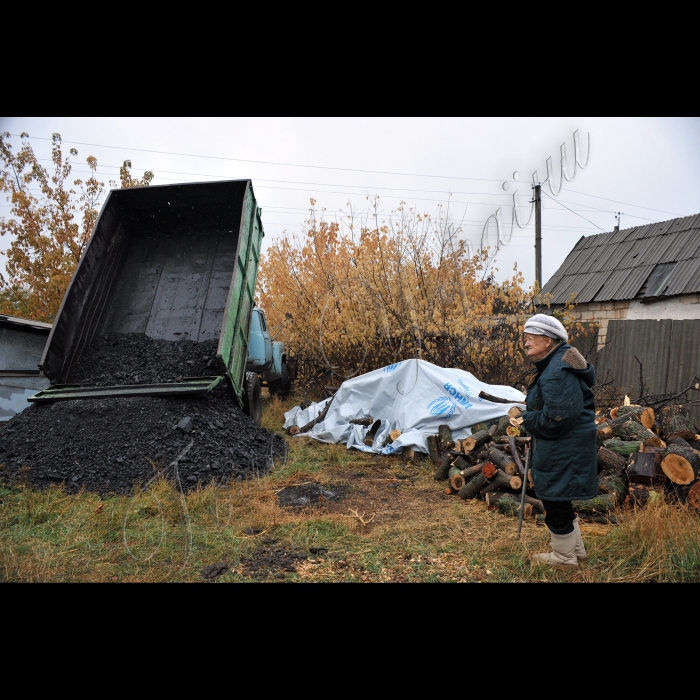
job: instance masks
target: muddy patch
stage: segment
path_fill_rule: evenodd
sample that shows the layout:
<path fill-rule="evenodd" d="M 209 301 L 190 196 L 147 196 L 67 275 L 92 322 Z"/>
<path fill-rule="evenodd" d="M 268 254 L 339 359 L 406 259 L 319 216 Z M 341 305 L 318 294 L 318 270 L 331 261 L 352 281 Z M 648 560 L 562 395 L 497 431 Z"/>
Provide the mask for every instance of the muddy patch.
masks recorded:
<path fill-rule="evenodd" d="M 285 488 L 276 495 L 281 506 L 293 508 L 302 508 L 340 502 L 345 497 L 347 490 L 346 486 L 338 485 L 302 484 L 304 485 L 290 486 Z"/>
<path fill-rule="evenodd" d="M 250 556 L 242 558 L 240 562 L 240 572 L 247 577 L 265 579 L 265 578 L 284 579 L 290 574 L 296 573 L 298 566 L 309 558 L 309 554 L 304 550 L 290 546 L 286 547 L 281 547 L 261 549 Z"/>

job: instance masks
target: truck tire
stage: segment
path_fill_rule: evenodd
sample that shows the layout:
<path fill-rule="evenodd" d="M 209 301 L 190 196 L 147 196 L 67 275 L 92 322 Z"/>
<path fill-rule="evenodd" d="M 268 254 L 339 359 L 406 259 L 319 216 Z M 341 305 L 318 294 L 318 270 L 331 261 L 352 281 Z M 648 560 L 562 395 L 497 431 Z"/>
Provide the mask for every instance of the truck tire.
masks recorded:
<path fill-rule="evenodd" d="M 269 384 L 269 392 L 270 396 L 275 396 L 284 401 L 289 397 L 291 390 L 292 382 L 290 378 L 290 373 L 287 364 L 283 364 L 281 368 L 281 379 L 278 380 Z"/>
<path fill-rule="evenodd" d="M 246 414 L 250 416 L 257 425 L 261 425 L 262 415 L 262 394 L 260 380 L 258 376 L 255 372 L 247 372 L 245 379 L 243 396 L 244 410 Z"/>

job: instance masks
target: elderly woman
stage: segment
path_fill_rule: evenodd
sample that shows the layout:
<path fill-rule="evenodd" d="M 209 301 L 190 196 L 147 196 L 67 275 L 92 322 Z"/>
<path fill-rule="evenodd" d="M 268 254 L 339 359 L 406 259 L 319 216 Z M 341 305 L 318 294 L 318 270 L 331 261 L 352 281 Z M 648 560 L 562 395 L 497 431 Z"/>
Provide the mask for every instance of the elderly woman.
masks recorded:
<path fill-rule="evenodd" d="M 546 510 L 546 525 L 550 531 L 552 553 L 535 555 L 536 562 L 556 567 L 573 568 L 587 557 L 572 501 L 591 499 L 597 495 L 597 454 L 594 397 L 591 390 L 595 377 L 594 369 L 577 350 L 569 345 L 567 331 L 557 319 L 539 313 L 527 322 L 524 330 L 525 346 L 529 359 L 534 362 L 537 374 L 528 391 L 523 426 L 533 438 L 532 473 L 536 491 Z"/>

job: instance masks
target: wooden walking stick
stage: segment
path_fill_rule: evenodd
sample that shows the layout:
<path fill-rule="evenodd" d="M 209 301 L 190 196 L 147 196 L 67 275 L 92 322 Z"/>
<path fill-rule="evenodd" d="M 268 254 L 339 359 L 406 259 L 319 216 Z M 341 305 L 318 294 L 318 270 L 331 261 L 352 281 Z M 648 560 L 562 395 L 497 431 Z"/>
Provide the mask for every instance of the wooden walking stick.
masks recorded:
<path fill-rule="evenodd" d="M 525 473 L 524 473 L 520 507 L 518 531 L 517 536 L 518 540 L 520 540 L 521 536 L 523 520 L 526 491 L 528 483 L 528 476 L 530 457 L 530 446 L 526 444 L 525 449 L 526 456 L 525 463 Z"/>

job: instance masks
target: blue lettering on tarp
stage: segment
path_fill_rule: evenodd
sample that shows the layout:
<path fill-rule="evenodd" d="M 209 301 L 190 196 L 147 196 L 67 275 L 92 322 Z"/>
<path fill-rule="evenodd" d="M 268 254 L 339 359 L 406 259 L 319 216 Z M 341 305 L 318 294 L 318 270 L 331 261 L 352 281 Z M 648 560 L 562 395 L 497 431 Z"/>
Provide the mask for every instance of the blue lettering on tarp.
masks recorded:
<path fill-rule="evenodd" d="M 401 362 L 385 367 L 384 369 L 384 373 L 389 374 L 393 373 L 398 370 L 402 363 Z"/>
<path fill-rule="evenodd" d="M 448 396 L 442 396 L 431 402 L 427 407 L 430 414 L 443 416 L 445 418 L 449 418 L 455 413 L 457 406 Z"/>
<path fill-rule="evenodd" d="M 472 406 L 462 394 L 454 387 L 448 383 L 444 385 L 444 389 L 448 392 L 451 398 L 458 404 L 464 408 L 467 409 L 471 408 Z"/>
<path fill-rule="evenodd" d="M 465 394 L 467 398 L 471 397 L 472 393 L 472 389 L 461 380 L 458 380 L 459 385 L 464 389 Z"/>

